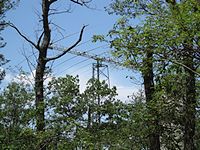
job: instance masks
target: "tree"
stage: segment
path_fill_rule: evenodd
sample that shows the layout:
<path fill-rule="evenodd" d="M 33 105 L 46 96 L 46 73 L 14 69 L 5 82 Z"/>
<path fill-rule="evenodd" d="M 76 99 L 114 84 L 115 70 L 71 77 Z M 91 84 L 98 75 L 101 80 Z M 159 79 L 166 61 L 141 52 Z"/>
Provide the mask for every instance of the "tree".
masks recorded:
<path fill-rule="evenodd" d="M 20 83 L 13 82 L 8 85 L 0 96 L 0 122 L 1 130 L 0 128 L 1 135 L 0 139 L 1 145 L 1 149 L 22 149 L 33 148 L 34 143 L 30 143 L 30 142 L 31 141 L 26 138 L 35 139 L 30 128 L 34 124 L 33 119 L 34 113 L 33 104 L 33 92 L 30 87 L 29 85 L 20 84 Z"/>
<path fill-rule="evenodd" d="M 131 27 L 128 23 L 128 19 L 126 18 L 121 18 L 114 27 L 114 29 L 109 32 L 109 35 L 113 40 L 110 41 L 111 47 L 113 47 L 114 48 L 113 55 L 118 58 L 118 61 L 124 61 L 124 65 L 129 66 L 134 66 L 136 70 L 140 71 L 142 74 L 144 82 L 146 101 L 149 105 L 148 107 L 149 109 L 149 114 L 150 112 L 151 116 L 149 119 L 149 125 L 152 130 L 149 130 L 149 143 L 150 149 L 155 150 L 160 149 L 160 132 L 158 122 L 157 113 L 156 109 L 155 109 L 150 105 L 154 99 L 153 97 L 154 93 L 154 80 L 155 75 L 154 74 L 154 70 L 153 66 L 155 61 L 153 57 L 154 53 L 157 53 L 154 49 L 155 46 L 154 41 L 154 36 L 153 29 L 150 27 L 153 25 L 151 21 L 145 23 L 143 26 L 139 27 Z"/>
<path fill-rule="evenodd" d="M 44 79 L 45 67 L 47 63 L 47 62 L 58 59 L 59 58 L 66 54 L 66 53 L 72 49 L 81 41 L 83 33 L 85 26 L 82 29 L 78 40 L 64 52 L 54 57 L 48 58 L 47 57 L 47 51 L 50 46 L 51 38 L 51 32 L 49 24 L 49 18 L 48 20 L 49 15 L 49 11 L 52 4 L 56 2 L 55 0 L 48 1 L 46 0 L 42 0 L 42 7 L 43 27 L 43 32 L 38 40 L 37 45 L 31 42 L 38 51 L 39 51 L 38 62 L 36 69 L 35 82 L 35 92 L 36 96 L 37 118 L 37 130 L 40 131 L 44 131 L 45 127 L 45 121 L 44 110 L 45 106 L 44 101 L 44 93 L 43 89 L 44 87 L 43 83 Z M 83 4 L 81 1 L 80 4 Z"/>
<path fill-rule="evenodd" d="M 86 111 L 84 115 L 86 116 L 83 122 L 82 128 L 79 128 L 76 138 L 77 144 L 81 147 L 85 149 L 102 149 L 108 146 L 109 145 L 114 144 L 114 140 L 112 140 L 112 136 L 109 131 L 110 130 L 111 131 L 114 127 L 118 126 L 114 124 L 114 117 L 116 112 L 115 105 L 120 105 L 117 103 L 121 103 L 116 99 L 117 92 L 116 94 L 116 87 L 112 87 L 111 89 L 105 81 L 101 81 L 98 79 L 92 78 L 87 82 L 87 86 L 85 90 L 81 95 L 81 100 L 85 102 L 85 105 Z"/>
<path fill-rule="evenodd" d="M 56 60 L 61 57 L 65 55 L 66 53 L 72 49 L 77 46 L 82 39 L 83 33 L 86 26 L 83 26 L 80 32 L 80 34 L 77 41 L 66 49 L 66 50 L 59 54 L 53 57 L 48 57 L 48 51 L 51 46 L 52 41 L 52 37 L 50 23 L 49 19 L 50 15 L 54 14 L 58 14 L 57 13 L 56 9 L 50 8 L 54 5 L 53 4 L 58 2 L 58 0 L 41 0 L 42 6 L 42 31 L 36 43 L 35 43 L 22 34 L 18 28 L 14 25 L 12 24 L 8 24 L 17 31 L 21 37 L 25 39 L 32 46 L 39 52 L 37 59 L 36 71 L 35 78 L 35 92 L 36 100 L 35 98 L 36 112 L 36 123 L 37 131 L 40 132 L 44 132 L 45 130 L 45 109 L 44 90 L 44 77 L 46 69 L 47 63 L 51 61 Z M 70 0 L 70 2 L 78 4 L 82 6 L 86 6 L 90 1 L 84 0 Z M 54 11 L 52 14 L 52 10 Z M 41 149 L 45 149 L 45 146 L 44 148 Z"/>
<path fill-rule="evenodd" d="M 114 13 L 123 17 L 115 25 L 108 35 L 112 38 L 108 41 L 113 49 L 113 55 L 121 61 L 124 61 L 124 65 L 129 65 L 134 66 L 136 70 L 140 71 L 143 77 L 146 99 L 151 116 L 149 119 L 149 125 L 153 125 L 152 132 L 149 133 L 149 149 L 160 149 L 161 146 L 159 138 L 161 136 L 162 122 L 160 122 L 158 113 L 159 109 L 155 107 L 159 99 L 161 100 L 163 95 L 160 97 L 156 97 L 157 93 L 160 92 L 157 88 L 159 82 L 163 83 L 165 81 L 159 79 L 164 77 L 171 66 L 176 67 L 177 73 L 183 78 L 182 87 L 185 91 L 180 93 L 184 93 L 184 97 L 180 95 L 176 98 L 183 100 L 184 110 L 181 112 L 184 113 L 183 119 L 181 123 L 184 129 L 182 131 L 184 135 L 184 149 L 194 149 L 195 121 L 196 96 L 195 75 L 200 75 L 197 71 L 199 59 L 199 22 L 198 18 L 199 14 L 199 4 L 196 0 L 186 1 L 166 1 L 162 0 L 148 1 L 134 1 L 124 0 L 120 1 L 116 0 L 111 3 L 109 8 L 107 9 L 110 14 Z M 142 23 L 135 25 L 133 21 L 137 17 L 142 19 Z M 177 80 L 178 83 L 181 80 Z M 167 79 L 174 80 L 169 78 Z"/>
<path fill-rule="evenodd" d="M 5 20 L 5 16 L 6 12 L 15 6 L 16 6 L 16 5 L 19 0 L 15 1 L 16 0 L 3 0 L 5 1 L 1 1 L 0 4 L 0 33 L 1 33 L 3 29 L 4 31 L 5 26 L 4 24 Z M 4 65 L 4 64 L 8 62 L 2 54 L 0 54 L 0 67 Z M 4 71 L 1 67 L 0 72 L 0 81 L 4 79 L 3 78 L 5 77 L 5 69 Z M 3 41 L 3 37 L 0 36 L 0 48 L 3 48 L 4 47 L 6 43 Z"/>
<path fill-rule="evenodd" d="M 162 39 L 168 39 L 168 42 L 172 41 L 166 45 L 170 47 L 172 56 L 169 60 L 170 62 L 170 59 L 178 61 L 183 68 L 184 78 L 183 89 L 185 89 L 183 104 L 183 125 L 184 131 L 183 129 L 184 136 L 183 134 L 184 142 L 183 140 L 185 150 L 195 149 L 195 144 L 194 140 L 195 132 L 195 121 L 197 101 L 196 84 L 196 75 L 198 75 L 197 69 L 199 66 L 199 32 L 199 27 L 200 23 L 196 17 L 200 15 L 199 10 L 199 2 L 195 0 L 180 2 L 177 1 L 169 2 L 169 12 L 170 12 L 166 18 L 167 22 L 161 27 L 164 28 L 171 26 L 173 30 L 168 33 L 167 37 Z M 173 37 L 177 37 L 175 41 Z M 166 44 L 163 41 L 162 45 Z"/>
<path fill-rule="evenodd" d="M 66 77 L 63 77 L 55 78 L 50 82 L 48 87 L 49 91 L 48 93 L 50 93 L 48 103 L 48 107 L 49 116 L 47 120 L 47 130 L 54 131 L 54 135 L 50 138 L 55 137 L 53 141 L 48 143 L 48 144 L 53 143 L 57 148 L 62 149 L 68 147 L 66 148 L 72 149 L 76 147 L 77 145 L 72 141 L 75 137 L 77 131 L 80 126 L 82 126 L 83 118 L 84 113 L 85 114 L 86 110 L 85 101 L 82 100 L 80 96 L 79 87 L 79 82 L 78 77 L 74 77 L 69 75 L 66 75 Z"/>

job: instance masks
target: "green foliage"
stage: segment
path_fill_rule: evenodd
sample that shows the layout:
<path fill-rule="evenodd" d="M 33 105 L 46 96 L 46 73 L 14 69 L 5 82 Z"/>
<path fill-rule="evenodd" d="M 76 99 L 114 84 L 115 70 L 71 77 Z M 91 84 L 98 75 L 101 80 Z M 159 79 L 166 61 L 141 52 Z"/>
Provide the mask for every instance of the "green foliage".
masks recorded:
<path fill-rule="evenodd" d="M 79 81 L 77 77 L 67 76 L 63 78 L 54 79 L 50 82 L 49 87 L 51 94 L 53 94 L 48 103 L 50 105 L 49 109 L 51 109 L 55 112 L 52 114 L 56 116 L 55 117 L 59 116 L 57 119 L 61 121 L 61 120 L 67 123 L 67 120 L 64 119 L 70 119 L 79 120 L 82 114 L 85 110 L 84 109 L 84 105 L 80 99 L 79 87 L 78 83 Z M 61 119 L 63 118 L 64 120 Z"/>
<path fill-rule="evenodd" d="M 6 59 L 5 58 L 1 53 L 0 55 L 0 67 L 1 67 L 9 61 Z M 5 75 L 5 70 L 2 68 L 0 68 L 0 83 L 2 79 L 3 80 L 6 74 Z"/>
<path fill-rule="evenodd" d="M 93 38 L 92 42 L 97 42 L 98 41 L 103 42 L 105 39 L 106 38 L 102 35 L 94 35 Z"/>
<path fill-rule="evenodd" d="M 1 132 L 0 130 L 1 135 L 0 140 L 1 144 L 1 148 L 18 149 L 26 149 L 27 147 L 32 145 L 27 137 L 33 137 L 33 134 L 30 134 L 31 130 L 28 128 L 33 125 L 33 121 L 32 119 L 34 115 L 33 110 L 33 94 L 29 86 L 27 86 L 13 82 L 14 83 L 10 83 L 0 96 L 0 120 Z"/>
<path fill-rule="evenodd" d="M 195 46 L 194 50 L 196 51 L 197 55 L 195 55 L 196 60 L 199 60 L 199 52 L 197 47 L 199 47 L 199 13 L 199 5 L 196 0 L 191 0 L 177 4 L 175 8 L 170 5 L 164 1 L 132 1 L 126 0 L 120 1 L 116 0 L 111 4 L 108 11 L 122 16 L 122 18 L 117 21 L 113 28 L 108 35 L 111 39 L 103 39 L 106 41 L 110 41 L 110 45 L 114 48 L 113 55 L 119 59 L 119 61 L 124 61 L 125 65 L 129 65 L 133 66 L 141 71 L 141 68 L 145 68 L 141 64 L 144 59 L 147 49 L 153 49 L 154 57 L 154 61 L 157 65 L 161 65 L 166 64 L 165 62 L 169 61 L 173 62 L 181 59 L 181 56 L 184 52 L 183 43 L 187 43 L 188 46 Z M 133 17 L 143 15 L 143 22 L 138 25 L 134 23 Z"/>
<path fill-rule="evenodd" d="M 75 131 L 77 127 L 81 124 L 81 120 L 83 120 L 83 115 L 86 110 L 85 109 L 84 103 L 85 102 L 81 101 L 79 90 L 79 82 L 78 77 L 67 76 L 65 77 L 61 77 L 57 79 L 55 77 L 49 84 L 49 88 L 48 86 L 49 92 L 49 96 L 47 105 L 48 111 L 48 119 L 47 126 L 48 130 L 53 130 L 50 132 L 53 132 L 57 139 L 61 141 L 62 144 L 62 139 L 64 140 L 65 139 L 67 143 L 65 144 L 70 144 L 70 139 L 72 138 Z M 60 146 L 59 142 L 57 146 Z M 72 136 L 71 138 L 70 135 Z"/>

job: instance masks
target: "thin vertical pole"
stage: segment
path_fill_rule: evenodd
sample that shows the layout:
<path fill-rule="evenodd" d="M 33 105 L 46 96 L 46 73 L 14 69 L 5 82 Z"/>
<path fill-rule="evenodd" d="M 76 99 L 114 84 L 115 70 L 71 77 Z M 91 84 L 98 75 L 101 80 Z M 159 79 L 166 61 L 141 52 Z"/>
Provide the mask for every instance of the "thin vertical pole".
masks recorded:
<path fill-rule="evenodd" d="M 100 109 L 99 111 L 100 107 L 100 97 L 99 93 L 100 89 L 99 84 L 100 86 L 100 63 L 98 59 L 97 60 L 97 64 L 96 69 L 97 67 L 97 82 L 98 80 L 97 89 L 97 100 L 98 110 L 97 114 L 98 112 L 97 119 L 98 124 L 100 124 Z"/>

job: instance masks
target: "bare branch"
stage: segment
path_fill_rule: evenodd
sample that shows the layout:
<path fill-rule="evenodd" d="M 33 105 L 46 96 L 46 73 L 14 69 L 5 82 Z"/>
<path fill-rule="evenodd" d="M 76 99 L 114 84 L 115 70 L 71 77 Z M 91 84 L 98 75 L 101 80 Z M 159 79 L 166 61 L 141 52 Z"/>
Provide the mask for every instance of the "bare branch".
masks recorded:
<path fill-rule="evenodd" d="M 49 0 L 50 5 L 58 0 Z"/>
<path fill-rule="evenodd" d="M 86 0 L 88 1 L 84 0 L 70 0 L 70 1 L 82 6 L 86 6 L 87 8 L 87 4 L 91 2 L 93 0 Z"/>
<path fill-rule="evenodd" d="M 56 11 L 49 13 L 49 17 L 51 15 L 57 15 L 65 13 L 71 13 L 70 9 L 71 10 L 71 8 L 69 9 L 60 11 Z"/>
<path fill-rule="evenodd" d="M 63 56 L 68 52 L 75 47 L 81 42 L 84 30 L 86 26 L 84 25 L 81 30 L 79 37 L 79 39 L 75 42 L 77 43 L 75 43 L 71 46 L 68 48 L 64 50 L 66 51 L 64 51 L 60 54 L 54 57 L 48 58 L 46 58 L 46 62 L 53 60 L 55 60 Z M 49 48 L 51 48 L 50 46 Z"/>
<path fill-rule="evenodd" d="M 27 37 L 23 34 L 21 32 L 14 24 L 10 23 L 6 23 L 6 24 L 16 30 L 19 35 L 29 43 L 37 49 L 39 49 L 39 47 L 32 41 L 27 38 L 29 37 Z"/>
<path fill-rule="evenodd" d="M 37 43 L 37 47 L 39 48 L 40 46 L 41 40 L 44 34 L 44 31 L 43 31 L 40 36 Z"/>
<path fill-rule="evenodd" d="M 73 2 L 82 6 L 83 6 L 83 3 L 79 2 L 79 0 L 74 1 L 76 0 L 70 0 Z"/>
<path fill-rule="evenodd" d="M 28 56 L 28 58 L 31 56 L 33 56 L 35 59 L 37 63 L 37 58 L 36 53 L 37 55 L 38 51 L 34 51 L 34 50 L 33 46 L 32 48 L 31 52 L 32 50 L 32 55 Z"/>
<path fill-rule="evenodd" d="M 30 60 L 27 55 L 25 54 L 25 51 L 23 52 L 23 55 L 25 58 L 27 62 L 28 66 L 31 73 L 31 74 L 35 80 L 35 76 L 33 72 L 32 67 L 35 69 L 36 69 L 35 66 Z M 31 67 L 31 66 L 33 66 Z"/>
<path fill-rule="evenodd" d="M 64 35 L 61 33 L 61 31 L 65 31 L 65 29 L 58 25 L 52 22 L 49 23 L 49 24 L 54 25 L 56 30 L 57 29 L 58 32 L 64 37 Z M 59 29 L 61 29 L 59 30 Z M 60 30 L 62 30 L 60 31 Z"/>

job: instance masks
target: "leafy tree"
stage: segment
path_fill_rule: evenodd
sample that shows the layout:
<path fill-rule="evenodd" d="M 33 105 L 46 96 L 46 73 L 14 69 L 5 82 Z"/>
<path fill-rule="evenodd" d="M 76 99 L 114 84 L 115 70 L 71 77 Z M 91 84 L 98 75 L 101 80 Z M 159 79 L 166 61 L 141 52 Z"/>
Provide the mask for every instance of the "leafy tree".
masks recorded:
<path fill-rule="evenodd" d="M 47 125 L 47 129 L 48 133 L 49 131 L 53 133 L 53 135 L 49 136 L 54 139 L 48 143 L 50 147 L 55 145 L 59 149 L 67 148 L 70 149 L 76 145 L 72 142 L 74 138 L 78 128 L 83 125 L 82 124 L 83 120 L 83 115 L 86 111 L 86 107 L 84 101 L 81 100 L 79 89 L 79 82 L 78 77 L 73 77 L 68 75 L 65 77 L 54 78 L 49 84 L 48 89 L 49 89 L 48 93 L 50 94 L 47 103 L 47 109 L 48 107 L 47 114 L 47 121 L 48 119 Z"/>
<path fill-rule="evenodd" d="M 4 24 L 5 20 L 5 16 L 6 12 L 15 6 L 16 6 L 16 5 L 19 0 L 15 1 L 16 0 L 12 1 L 14 0 L 2 0 L 4 1 L 0 1 L 0 48 L 3 48 L 4 47 L 6 43 L 4 41 L 2 36 L 1 35 L 2 30 L 4 30 L 5 26 Z M 2 54 L 0 54 L 0 67 L 1 67 L 5 64 L 6 63 L 8 62 Z M 4 79 L 3 78 L 5 77 L 5 70 L 1 69 L 3 68 L 0 68 L 0 81 Z"/>
<path fill-rule="evenodd" d="M 120 1 L 116 0 L 111 3 L 109 8 L 107 9 L 110 14 L 116 14 L 122 16 L 109 33 L 111 39 L 107 41 L 113 48 L 113 55 L 119 60 L 124 62 L 124 65 L 134 66 L 136 70 L 140 71 L 144 80 L 144 86 L 146 99 L 148 106 L 149 113 L 151 116 L 149 119 L 149 127 L 151 131 L 149 134 L 149 148 L 153 150 L 158 149 L 167 143 L 159 144 L 165 140 L 159 138 L 163 133 L 162 128 L 166 122 L 162 122 L 162 117 L 165 112 L 158 107 L 161 103 L 166 102 L 169 108 L 170 104 L 171 98 L 177 100 L 172 104 L 175 105 L 174 110 L 178 109 L 178 114 L 175 119 L 182 120 L 175 124 L 176 127 L 182 128 L 184 149 L 194 149 L 195 120 L 196 106 L 196 95 L 195 74 L 200 75 L 197 71 L 199 60 L 199 4 L 196 0 L 180 1 L 166 1 L 162 0 L 148 1 L 134 1 L 124 0 Z M 142 21 L 138 24 L 134 24 L 134 19 L 139 17 Z M 98 39 L 102 40 L 104 36 L 96 36 L 94 40 Z M 172 77 L 180 77 L 175 82 Z M 175 91 L 180 93 L 172 96 L 172 95 Z M 180 82 L 181 84 L 181 89 L 178 89 Z M 176 143 L 175 145 L 176 149 L 178 147 Z M 163 112 L 160 115 L 159 112 Z"/>
<path fill-rule="evenodd" d="M 29 140 L 35 137 L 32 133 L 31 128 L 33 125 L 33 118 L 34 114 L 33 105 L 33 92 L 30 88 L 30 86 L 13 82 L 7 86 L 3 92 L 0 97 L 0 124 L 1 128 L 0 131 L 1 135 L 0 139 L 1 143 L 1 149 L 27 149 L 28 147 L 32 147 L 33 149 L 33 143 Z"/>
<path fill-rule="evenodd" d="M 152 23 L 151 21 L 147 22 L 142 26 L 138 27 L 131 27 L 128 22 L 128 19 L 124 18 L 121 18 L 114 27 L 114 29 L 109 32 L 109 35 L 113 40 L 110 41 L 111 45 L 114 49 L 114 51 L 112 52 L 115 57 L 119 58 L 118 61 L 123 61 L 125 66 L 134 66 L 136 70 L 140 71 L 142 74 L 144 82 L 145 94 L 147 103 L 149 103 L 149 104 L 153 101 L 153 97 L 155 89 L 154 84 L 154 70 L 153 66 L 155 61 L 153 57 L 154 53 L 156 53 L 154 49 L 155 46 L 154 41 L 154 35 L 152 27 L 151 29 Z M 150 132 L 148 138 L 149 136 L 149 143 L 150 149 L 160 149 L 159 131 L 157 113 L 156 109 L 153 109 L 150 104 L 149 107 L 149 113 L 153 115 L 149 119 L 149 125 L 154 127 L 149 130 Z"/>
<path fill-rule="evenodd" d="M 107 85 L 105 81 L 100 81 L 96 79 L 90 79 L 87 84 L 86 90 L 84 92 L 81 96 L 84 100 L 86 102 L 87 110 L 87 120 L 86 118 L 87 127 L 85 131 L 87 132 L 88 138 L 82 140 L 89 140 L 86 143 L 85 148 L 92 148 L 101 149 L 107 144 L 105 140 L 105 135 L 106 137 L 109 135 L 106 130 L 109 129 L 110 124 L 113 124 L 109 121 L 111 117 L 112 118 L 114 108 L 114 103 L 116 103 L 116 99 L 115 96 L 117 95 L 116 91 L 116 87 L 110 88 L 109 89 L 108 83 Z"/>

